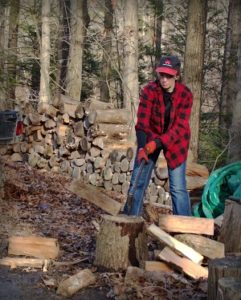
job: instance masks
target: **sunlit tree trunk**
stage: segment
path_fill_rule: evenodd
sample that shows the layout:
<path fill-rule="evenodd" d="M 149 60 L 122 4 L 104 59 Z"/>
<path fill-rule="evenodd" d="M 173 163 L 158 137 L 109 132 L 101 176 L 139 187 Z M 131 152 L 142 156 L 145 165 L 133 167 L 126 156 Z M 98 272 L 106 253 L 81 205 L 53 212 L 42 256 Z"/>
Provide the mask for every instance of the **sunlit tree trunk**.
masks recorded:
<path fill-rule="evenodd" d="M 9 6 L 5 3 L 3 4 L 0 10 L 0 78 L 1 82 L 0 89 L 0 110 L 4 110 L 7 109 L 7 105 L 6 86 L 6 76 L 7 72 L 6 68 L 7 64 L 7 54 L 9 31 Z"/>
<path fill-rule="evenodd" d="M 83 48 L 84 36 L 85 32 L 84 28 L 83 7 L 83 0 L 71 0 L 70 3 L 70 49 L 69 54 L 67 74 L 66 81 L 66 88 L 68 95 L 76 100 L 80 100 L 82 84 L 82 68 Z"/>
<path fill-rule="evenodd" d="M 138 1 L 134 0 L 124 0 L 124 55 L 123 78 L 124 105 L 131 113 L 131 127 L 130 140 L 134 141 L 135 137 L 134 131 L 134 127 L 136 116 L 136 112 L 139 96 L 138 71 L 138 13 Z"/>
<path fill-rule="evenodd" d="M 238 47 L 241 37 L 241 26 L 240 28 L 241 20 L 241 4 L 240 0 L 230 0 L 229 5 L 228 22 L 226 36 L 226 40 L 224 60 L 223 67 L 222 86 L 220 102 L 220 127 L 228 132 L 229 129 L 232 122 L 233 104 L 235 101 L 239 87 L 237 85 L 237 63 L 238 59 L 237 55 L 238 51 Z"/>
<path fill-rule="evenodd" d="M 41 67 L 40 88 L 40 93 L 39 100 L 40 98 L 40 103 L 49 103 L 50 101 L 50 90 L 49 83 L 50 75 L 49 77 L 50 61 L 50 26 L 49 22 L 50 14 L 50 1 L 48 0 L 42 0 L 42 33 L 41 42 L 40 61 Z"/>
<path fill-rule="evenodd" d="M 201 102 L 201 94 L 203 78 L 203 65 L 204 61 L 205 39 L 206 18 L 207 12 L 207 0 L 189 0 L 188 9 L 188 17 L 187 30 L 186 45 L 184 61 L 184 80 L 186 84 L 191 90 L 193 94 L 194 98 L 192 111 L 190 123 L 191 127 L 192 134 L 191 138 L 190 147 L 194 155 L 194 159 L 197 159 L 198 154 L 199 130 L 199 125 Z"/>
<path fill-rule="evenodd" d="M 162 35 L 162 31 L 163 7 L 163 0 L 156 0 L 155 3 L 155 29 L 154 27 L 155 33 L 155 64 L 154 68 L 159 63 L 161 54 L 161 47 Z"/>
<path fill-rule="evenodd" d="M 230 132 L 230 145 L 228 154 L 228 158 L 230 162 L 241 160 L 241 29 L 240 25 L 241 19 L 241 3 L 237 4 L 234 9 L 238 10 L 236 12 L 237 21 L 239 22 L 236 27 L 235 35 L 238 46 L 237 54 L 233 53 L 233 57 L 236 61 L 236 64 L 233 66 L 236 70 L 236 78 L 233 88 L 237 95 L 233 94 L 231 101 L 231 112 L 232 118 Z M 239 36 L 239 41 L 238 39 Z"/>
<path fill-rule="evenodd" d="M 14 108 L 15 102 L 14 104 L 15 94 L 16 78 L 17 66 L 18 56 L 17 52 L 18 30 L 19 11 L 20 5 L 19 0 L 12 0 L 8 3 L 10 4 L 9 27 L 9 31 L 8 50 L 8 64 L 7 73 L 7 96 L 9 101 L 10 99 L 11 103 L 10 107 Z"/>
<path fill-rule="evenodd" d="M 104 28 L 104 37 L 102 45 L 103 49 L 102 68 L 101 76 L 100 91 L 100 100 L 104 102 L 110 102 L 110 89 L 111 67 L 111 62 L 112 58 L 111 54 L 112 50 L 112 42 L 113 20 L 113 10 L 112 1 L 110 0 L 105 0 L 105 7 Z"/>

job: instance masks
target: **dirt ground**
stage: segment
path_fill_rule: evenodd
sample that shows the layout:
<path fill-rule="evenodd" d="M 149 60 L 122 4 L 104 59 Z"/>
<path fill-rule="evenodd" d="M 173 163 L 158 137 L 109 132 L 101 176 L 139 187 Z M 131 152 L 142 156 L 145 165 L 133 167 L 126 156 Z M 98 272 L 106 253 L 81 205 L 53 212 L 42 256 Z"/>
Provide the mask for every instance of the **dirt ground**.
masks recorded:
<path fill-rule="evenodd" d="M 95 254 L 95 242 L 100 216 L 103 212 L 87 201 L 76 196 L 68 191 L 67 187 L 71 180 L 68 176 L 30 168 L 27 164 L 4 161 L 5 180 L 4 197 L 0 202 L 0 258 L 7 256 L 8 237 L 14 235 L 39 235 L 58 239 L 60 246 L 61 254 L 57 262 L 65 262 L 67 264 L 51 265 L 46 271 L 28 268 L 9 269 L 0 265 L 0 300 L 26 300 L 30 299 L 45 300 L 65 299 L 56 294 L 57 285 L 62 279 L 75 274 L 82 269 L 89 268 L 96 274 L 97 280 L 95 284 L 76 293 L 71 299 L 87 300 L 116 299 L 120 300 L 129 299 L 151 299 L 155 300 L 164 299 L 206 299 L 207 281 L 194 281 L 181 274 L 173 272 L 169 275 L 160 275 L 146 274 L 138 278 L 138 282 L 127 282 L 124 272 L 104 272 L 98 269 L 93 265 Z M 117 195 L 113 195 L 118 200 L 123 200 Z M 75 262 L 73 265 L 66 262 Z"/>

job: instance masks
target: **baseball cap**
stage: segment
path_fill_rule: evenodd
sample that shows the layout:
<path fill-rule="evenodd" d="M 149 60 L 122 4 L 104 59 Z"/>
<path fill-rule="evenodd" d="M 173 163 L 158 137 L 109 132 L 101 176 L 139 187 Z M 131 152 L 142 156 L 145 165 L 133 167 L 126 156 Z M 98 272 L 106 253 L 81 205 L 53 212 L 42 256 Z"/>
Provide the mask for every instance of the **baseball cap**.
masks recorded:
<path fill-rule="evenodd" d="M 155 71 L 159 73 L 165 73 L 173 76 L 177 74 L 180 68 L 181 64 L 181 63 L 177 56 L 165 56 L 160 59 L 160 62 L 157 67 Z"/>

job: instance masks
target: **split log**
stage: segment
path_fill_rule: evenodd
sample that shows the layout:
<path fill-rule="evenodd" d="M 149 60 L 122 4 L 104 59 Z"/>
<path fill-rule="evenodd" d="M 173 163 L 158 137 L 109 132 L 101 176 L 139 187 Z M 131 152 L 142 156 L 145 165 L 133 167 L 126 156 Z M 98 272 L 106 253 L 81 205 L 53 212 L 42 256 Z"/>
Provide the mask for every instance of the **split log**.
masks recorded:
<path fill-rule="evenodd" d="M 32 125 L 36 126 L 40 125 L 41 121 L 41 117 L 40 114 L 36 113 L 32 113 L 28 114 L 28 117 Z"/>
<path fill-rule="evenodd" d="M 66 95 L 61 94 L 59 100 L 58 107 L 61 113 L 64 114 L 68 114 L 70 117 L 75 118 L 76 116 L 76 111 L 79 106 L 80 102 L 80 101 L 75 100 Z"/>
<path fill-rule="evenodd" d="M 122 204 L 109 197 L 105 194 L 104 194 L 98 189 L 90 185 L 86 184 L 79 180 L 74 180 L 71 184 L 67 189 L 82 198 L 94 204 L 99 207 L 106 212 L 107 212 L 113 215 L 117 215 L 119 212 L 122 206 Z"/>
<path fill-rule="evenodd" d="M 109 103 L 96 100 L 87 100 L 85 103 L 85 111 L 87 114 L 92 111 L 94 111 L 98 109 L 104 110 L 108 109 L 112 109 L 114 108 L 114 104 L 113 103 Z"/>
<path fill-rule="evenodd" d="M 97 123 L 101 123 L 120 124 L 128 124 L 130 119 L 130 112 L 126 109 L 97 109 L 99 110 L 95 110 L 93 115 L 91 119 L 92 124 Z"/>
<path fill-rule="evenodd" d="M 241 298 L 241 279 L 239 279 L 231 277 L 226 277 L 228 278 L 220 278 L 218 281 L 218 287 L 217 296 L 217 300 L 240 300 Z"/>
<path fill-rule="evenodd" d="M 190 277 L 195 279 L 206 278 L 208 277 L 208 270 L 205 268 L 201 266 L 186 258 L 181 257 L 179 256 L 169 248 L 165 247 L 158 255 L 160 259 L 172 264 L 183 270 L 183 272 L 190 276 Z"/>
<path fill-rule="evenodd" d="M 86 287 L 90 285 L 95 283 L 96 279 L 96 277 L 89 269 L 85 269 L 83 270 L 82 270 L 76 274 L 68 278 L 60 283 L 57 290 L 57 294 L 67 297 L 69 297 L 71 296 L 81 289 Z"/>
<path fill-rule="evenodd" d="M 100 231 L 97 236 L 96 245 L 96 258 L 94 264 L 107 269 L 116 270 L 126 270 L 129 265 L 138 266 L 143 265 L 144 261 L 146 261 L 148 256 L 147 239 L 146 233 L 144 231 L 144 219 L 141 217 L 136 217 L 121 215 L 115 217 L 106 215 L 103 215 L 100 227 Z"/>
<path fill-rule="evenodd" d="M 76 118 L 81 119 L 84 117 L 84 108 L 82 103 L 79 103 L 75 111 L 75 114 Z"/>
<path fill-rule="evenodd" d="M 187 164 L 186 171 L 186 175 L 191 176 L 199 176 L 207 179 L 209 176 L 209 172 L 206 166 L 192 162 L 188 162 Z"/>
<path fill-rule="evenodd" d="M 210 259 L 220 258 L 224 257 L 224 244 L 211 239 L 207 238 L 206 237 L 194 234 L 179 234 L 174 236 L 176 239 L 186 244 L 194 249 L 205 257 L 206 257 Z"/>
<path fill-rule="evenodd" d="M 202 188 L 207 183 L 207 179 L 200 176 L 187 176 L 186 174 L 186 180 L 187 190 L 193 190 Z M 169 191 L 169 180 L 168 180 L 165 185 L 165 190 L 168 191 Z M 157 178 L 161 179 L 160 177 Z"/>
<path fill-rule="evenodd" d="M 52 105 L 45 103 L 39 103 L 38 108 L 38 113 L 42 114 L 47 113 L 45 114 L 53 118 L 56 117 L 56 116 L 59 111 L 58 109 L 57 109 Z"/>
<path fill-rule="evenodd" d="M 226 200 L 225 203 L 225 208 L 224 212 L 222 225 L 220 230 L 219 241 L 223 242 L 225 245 L 225 253 L 240 252 L 241 252 L 241 217 L 240 219 L 241 213 L 241 201 Z"/>
<path fill-rule="evenodd" d="M 208 281 L 208 300 L 216 300 L 217 296 L 218 282 L 220 278 L 232 277 L 241 279 L 241 255 L 237 256 L 233 256 L 229 256 L 222 258 L 209 261 L 208 270 L 209 270 Z"/>
<path fill-rule="evenodd" d="M 98 123 L 97 125 L 93 125 L 95 126 L 91 129 L 94 131 L 96 136 L 103 135 L 107 136 L 111 138 L 115 138 L 113 137 L 119 138 L 123 138 L 127 137 L 130 131 L 130 129 L 129 125 L 121 124 L 112 124 Z"/>
<path fill-rule="evenodd" d="M 9 238 L 8 254 L 17 255 L 21 255 L 32 256 L 40 258 L 44 258 L 55 259 L 59 254 L 59 245 L 57 239 L 34 236 L 13 236 Z"/>
<path fill-rule="evenodd" d="M 186 170 L 186 175 L 189 176 L 196 176 L 200 177 L 205 178 L 207 179 L 209 176 L 209 172 L 206 166 L 199 164 L 193 162 L 188 160 Z M 165 159 L 161 156 L 160 156 L 157 163 L 157 169 L 158 175 L 159 173 L 161 177 L 166 178 L 168 177 L 167 169 L 167 165 Z"/>
<path fill-rule="evenodd" d="M 166 215 L 160 215 L 159 218 L 159 227 L 166 231 L 170 232 L 183 233 L 191 233 L 200 234 L 213 235 L 214 233 L 214 220 L 212 219 L 203 218 L 199 218 L 188 216 Z"/>
<path fill-rule="evenodd" d="M 89 150 L 90 150 L 91 146 L 91 145 L 86 137 L 82 137 L 79 144 L 82 150 L 86 152 Z"/>
<path fill-rule="evenodd" d="M 161 272 L 159 271 L 164 272 L 171 272 L 173 271 L 171 267 L 167 264 L 163 262 L 157 261 L 145 261 L 144 267 L 145 271 L 152 271 L 150 272 L 156 271 Z"/>
<path fill-rule="evenodd" d="M 203 258 L 203 256 L 190 247 L 182 243 L 168 234 L 160 228 L 153 224 L 151 224 L 147 229 L 148 232 L 154 236 L 162 243 L 176 250 L 189 259 L 198 264 L 202 262 Z"/>
<path fill-rule="evenodd" d="M 159 220 L 160 213 L 161 214 L 165 214 L 169 215 L 172 214 L 172 207 L 168 205 L 164 205 L 159 203 L 153 203 L 148 202 L 144 203 L 144 208 L 148 216 L 149 221 L 154 223 L 158 224 Z"/>
<path fill-rule="evenodd" d="M 48 259 L 34 258 L 35 259 L 31 258 L 13 257 L 7 257 L 0 259 L 0 265 L 8 266 L 12 269 L 18 267 L 27 267 L 38 268 L 42 269 L 43 268 L 47 268 L 47 267 L 50 262 Z"/>

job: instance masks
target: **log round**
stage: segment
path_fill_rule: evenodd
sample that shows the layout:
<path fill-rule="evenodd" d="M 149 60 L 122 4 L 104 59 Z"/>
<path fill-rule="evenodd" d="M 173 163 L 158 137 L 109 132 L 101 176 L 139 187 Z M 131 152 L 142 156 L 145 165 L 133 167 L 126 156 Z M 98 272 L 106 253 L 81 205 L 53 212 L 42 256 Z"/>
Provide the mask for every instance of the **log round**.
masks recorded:
<path fill-rule="evenodd" d="M 241 252 L 241 217 L 240 219 L 241 213 L 241 202 L 239 201 L 227 200 L 225 202 L 225 209 L 223 217 L 223 222 L 221 228 L 219 237 L 219 241 L 223 242 L 225 245 L 225 251 L 226 255 L 228 253 Z"/>
<path fill-rule="evenodd" d="M 222 278 L 218 280 L 218 285 L 217 300 L 240 300 L 241 298 L 241 279 L 239 279 L 231 277 L 226 277 L 228 278 Z"/>
<path fill-rule="evenodd" d="M 223 258 L 218 259 L 210 260 L 208 267 L 209 272 L 208 279 L 208 300 L 212 300 L 217 299 L 217 296 L 218 282 L 220 278 L 232 277 L 237 278 L 241 278 L 241 255 L 237 256 L 233 255 L 232 256 L 228 256 Z"/>
<path fill-rule="evenodd" d="M 126 270 L 128 266 L 132 265 L 135 266 L 141 266 L 148 257 L 147 240 L 147 236 L 144 230 L 144 221 L 142 217 L 135 217 L 123 215 L 113 216 L 103 215 L 99 234 L 97 235 L 96 246 L 96 256 L 94 264 L 105 269 L 116 270 Z"/>

